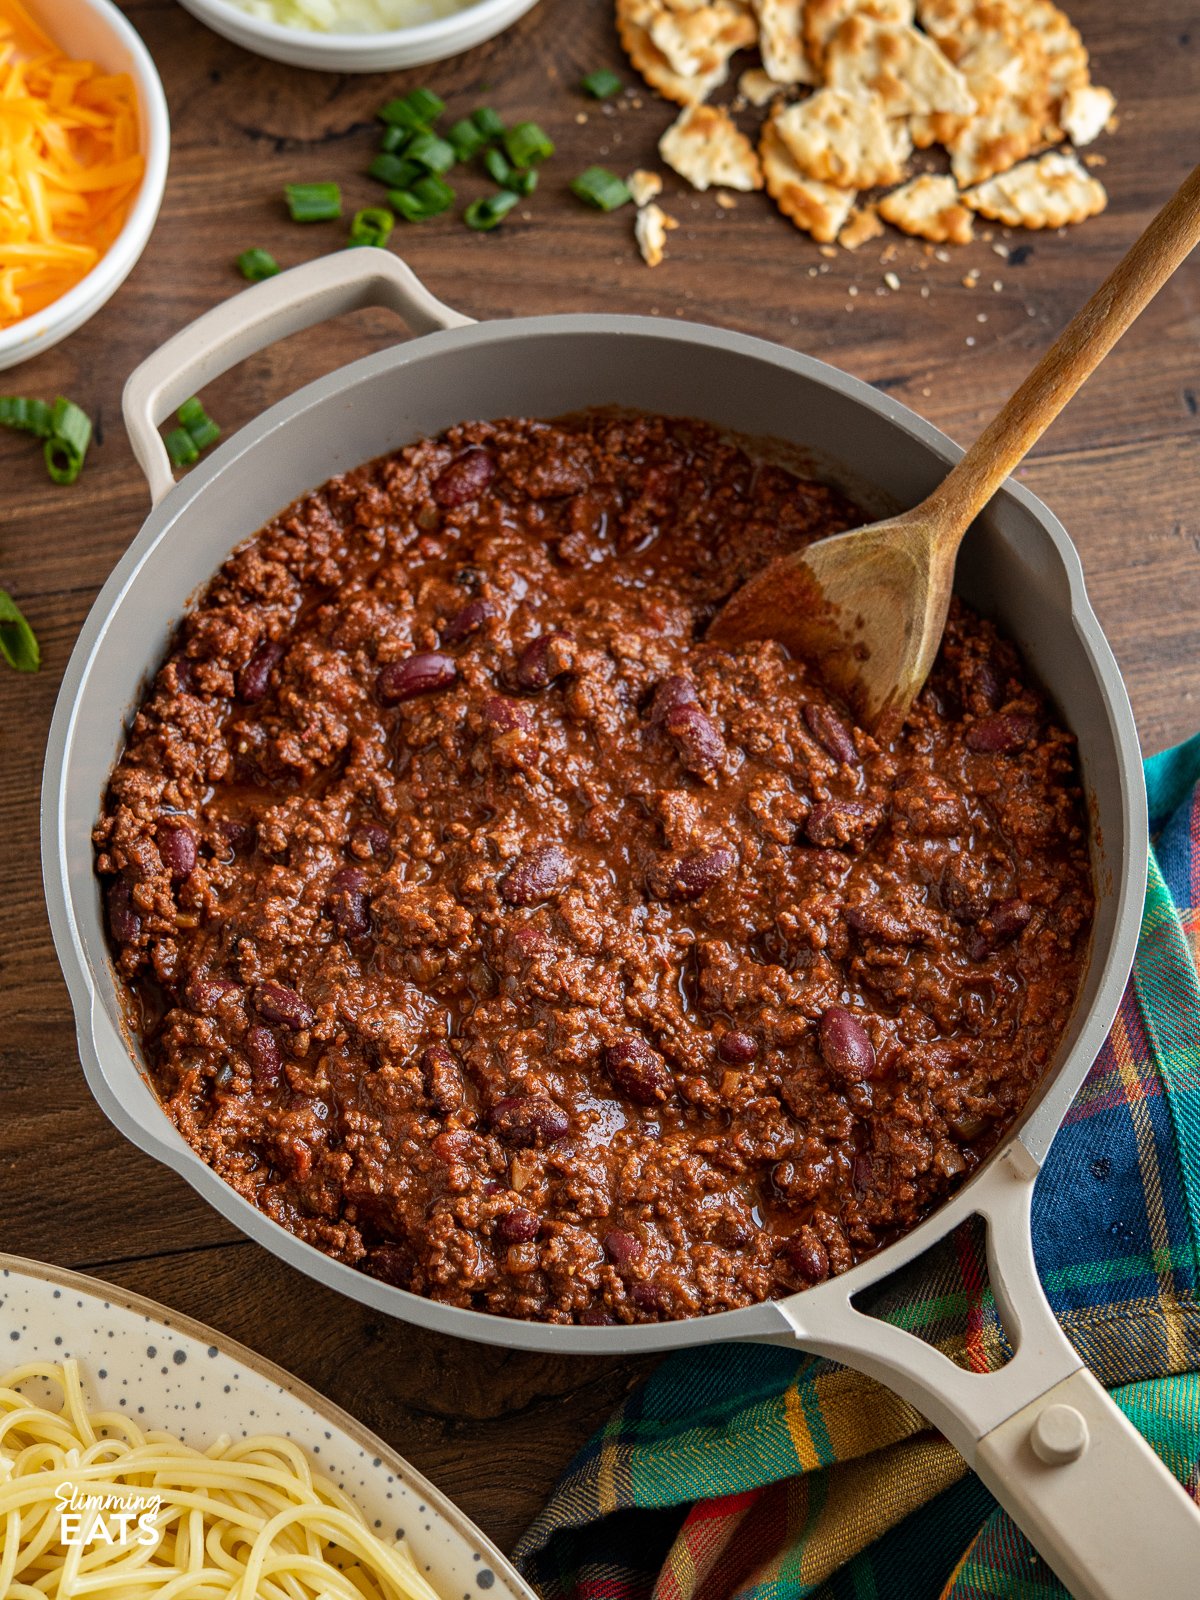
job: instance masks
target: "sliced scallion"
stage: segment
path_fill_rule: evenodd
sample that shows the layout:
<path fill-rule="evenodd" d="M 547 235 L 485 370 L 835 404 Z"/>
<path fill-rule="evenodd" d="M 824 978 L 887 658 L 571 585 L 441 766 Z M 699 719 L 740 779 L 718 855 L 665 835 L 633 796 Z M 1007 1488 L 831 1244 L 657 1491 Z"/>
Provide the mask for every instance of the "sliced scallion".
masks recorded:
<path fill-rule="evenodd" d="M 445 111 L 445 103 L 437 94 L 425 87 L 419 87 L 409 93 L 406 99 L 410 107 L 422 120 L 427 127 L 435 122 Z"/>
<path fill-rule="evenodd" d="M 512 172 L 505 186 L 520 196 L 526 197 L 532 194 L 537 187 L 539 174 L 535 168 Z"/>
<path fill-rule="evenodd" d="M 180 427 L 174 429 L 165 436 L 164 443 L 171 461 L 177 467 L 190 466 L 198 460 L 200 452 L 187 428 Z"/>
<path fill-rule="evenodd" d="M 483 168 L 496 184 L 502 187 L 507 187 L 513 175 L 513 169 L 503 153 L 497 147 L 486 150 L 482 158 Z"/>
<path fill-rule="evenodd" d="M 469 161 L 483 146 L 487 141 L 486 137 L 471 118 L 463 118 L 451 126 L 445 136 L 447 140 L 453 147 L 459 161 L 464 162 Z"/>
<path fill-rule="evenodd" d="M 389 191 L 388 199 L 394 210 L 410 222 L 421 222 L 444 212 L 454 203 L 455 191 L 438 176 L 430 175 L 418 180 L 409 191 Z"/>
<path fill-rule="evenodd" d="M 505 130 L 505 123 L 491 107 L 483 107 L 475 110 L 470 117 L 472 121 L 485 140 L 490 141 L 503 137 Z"/>
<path fill-rule="evenodd" d="M 241 253 L 236 259 L 237 268 L 243 277 L 250 282 L 259 282 L 279 273 L 280 268 L 274 257 L 266 250 L 259 248 L 253 248 Z"/>
<path fill-rule="evenodd" d="M 571 191 L 578 199 L 599 210 L 610 212 L 630 202 L 632 197 L 628 188 L 622 179 L 610 170 L 600 166 L 592 166 L 577 176 L 570 184 Z"/>
<path fill-rule="evenodd" d="M 431 91 L 422 88 L 412 91 L 409 95 L 391 100 L 379 108 L 376 114 L 377 118 L 386 124 L 402 126 L 414 131 L 427 128 L 441 115 L 445 108 L 444 102 Z"/>
<path fill-rule="evenodd" d="M 0 653 L 11 668 L 23 672 L 36 672 L 40 665 L 40 648 L 32 629 L 17 604 L 6 591 L 0 590 Z"/>
<path fill-rule="evenodd" d="M 0 426 L 28 433 L 40 438 L 47 438 L 51 431 L 51 407 L 41 400 L 14 396 L 0 396 Z"/>
<path fill-rule="evenodd" d="M 44 440 L 43 452 L 48 474 L 56 484 L 69 485 L 75 482 L 82 468 L 92 433 L 92 423 L 88 416 L 79 406 L 61 396 L 56 398 L 50 410 L 50 434 Z"/>
<path fill-rule="evenodd" d="M 284 195 L 292 221 L 300 223 L 317 222 L 337 219 L 341 214 L 341 197 L 339 184 L 332 182 L 318 182 L 285 185 Z"/>
<path fill-rule="evenodd" d="M 591 97 L 598 100 L 607 99 L 621 91 L 624 86 L 621 78 L 614 72 L 606 68 L 602 68 L 587 74 L 580 81 L 580 88 Z"/>
<path fill-rule="evenodd" d="M 417 162 L 395 154 L 381 153 L 374 157 L 367 169 L 367 174 L 389 188 L 406 188 L 424 170 Z"/>
<path fill-rule="evenodd" d="M 414 136 L 405 150 L 405 158 L 418 164 L 428 172 L 442 174 L 452 169 L 458 159 L 453 145 L 430 131 Z"/>
<path fill-rule="evenodd" d="M 519 124 L 504 135 L 504 146 L 512 165 L 522 169 L 541 163 L 554 154 L 555 146 L 539 125 L 530 120 Z"/>
<path fill-rule="evenodd" d="M 384 129 L 379 142 L 379 149 L 385 153 L 396 153 L 405 145 L 412 136 L 412 130 L 399 125 L 387 125 Z"/>
<path fill-rule="evenodd" d="M 490 231 L 498 226 L 512 209 L 518 204 L 519 196 L 510 190 L 505 190 L 496 194 L 479 199 L 471 203 L 464 213 L 464 220 L 467 226 L 475 231 Z"/>
<path fill-rule="evenodd" d="M 180 406 L 177 415 L 178 422 L 189 434 L 197 450 L 201 452 L 219 439 L 221 429 L 208 415 L 198 397 L 191 397 Z"/>
<path fill-rule="evenodd" d="M 382 207 L 368 207 L 357 212 L 352 221 L 349 232 L 349 245 L 356 247 L 385 247 L 395 226 L 395 217 L 391 211 Z"/>

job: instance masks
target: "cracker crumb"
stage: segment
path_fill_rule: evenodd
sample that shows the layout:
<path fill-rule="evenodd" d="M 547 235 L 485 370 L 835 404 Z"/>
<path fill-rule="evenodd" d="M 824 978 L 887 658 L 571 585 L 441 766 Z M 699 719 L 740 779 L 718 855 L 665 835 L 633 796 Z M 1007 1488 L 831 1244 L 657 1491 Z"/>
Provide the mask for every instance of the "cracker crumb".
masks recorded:
<path fill-rule="evenodd" d="M 992 281 L 992 288 L 993 292 L 1000 293 L 1003 289 L 1003 284 L 1002 280 L 997 279 Z"/>
<path fill-rule="evenodd" d="M 581 111 L 575 114 L 575 122 L 579 125 L 586 125 L 589 119 L 587 113 Z"/>
<path fill-rule="evenodd" d="M 891 291 L 898 291 L 901 287 L 901 281 L 895 272 L 890 271 L 884 275 L 883 281 Z"/>
<path fill-rule="evenodd" d="M 1008 246 L 1002 243 L 996 243 L 992 245 L 992 251 L 1002 258 L 1007 260 L 1009 254 L 1009 250 Z"/>
<path fill-rule="evenodd" d="M 857 286 L 852 284 L 848 288 L 847 292 L 850 298 L 856 298 L 859 292 Z"/>
<path fill-rule="evenodd" d="M 819 246 L 821 255 L 828 258 L 835 258 L 837 254 L 835 247 L 829 244 Z"/>
<path fill-rule="evenodd" d="M 727 212 L 737 208 L 737 201 L 735 196 L 725 191 L 719 191 L 716 196 L 716 202 L 719 207 Z"/>
<path fill-rule="evenodd" d="M 928 299 L 931 293 L 930 286 L 926 284 L 921 286 L 920 293 L 921 297 Z"/>

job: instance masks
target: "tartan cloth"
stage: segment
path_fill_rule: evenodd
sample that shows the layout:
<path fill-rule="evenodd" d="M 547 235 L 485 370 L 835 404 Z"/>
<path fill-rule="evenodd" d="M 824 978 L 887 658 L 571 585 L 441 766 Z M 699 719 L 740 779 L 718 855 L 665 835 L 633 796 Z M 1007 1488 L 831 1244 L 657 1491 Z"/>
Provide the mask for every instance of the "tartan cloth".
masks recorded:
<path fill-rule="evenodd" d="M 1066 1592 L 953 1448 L 908 1404 L 850 1368 L 775 1346 L 732 1343 L 676 1353 L 657 1368 L 580 1453 L 513 1554 L 517 1564 L 546 1600 L 794 1600 L 1050 1600 Z M 1057 1317 L 1083 1358 L 1196 1498 L 1200 1449 L 1200 1088 L 1200 741 L 1200 736 L 1146 762 L 1152 845 L 1148 890 L 1135 966 L 1111 1032 L 1050 1150 L 1034 1196 L 1033 1231 L 1038 1268 Z M 987 1282 L 981 1222 L 964 1226 L 875 1292 L 872 1310 L 919 1333 L 961 1364 L 978 1371 L 1002 1362 L 1007 1347 Z"/>

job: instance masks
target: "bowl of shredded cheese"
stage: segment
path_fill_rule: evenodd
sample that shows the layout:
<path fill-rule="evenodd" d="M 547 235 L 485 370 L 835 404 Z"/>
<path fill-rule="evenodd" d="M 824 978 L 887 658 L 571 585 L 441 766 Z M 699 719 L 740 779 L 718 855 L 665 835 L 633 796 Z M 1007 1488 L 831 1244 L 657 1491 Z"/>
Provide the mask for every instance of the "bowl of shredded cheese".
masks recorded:
<path fill-rule="evenodd" d="M 159 76 L 141 39 L 110 0 L 0 0 L 0 370 L 44 351 L 77 329 L 111 297 L 139 258 L 152 232 L 164 191 L 169 153 L 169 117 Z"/>
<path fill-rule="evenodd" d="M 537 0 L 180 0 L 187 10 L 221 35 L 258 54 L 296 66 L 343 72 L 370 72 L 422 65 L 454 56 L 497 35 L 533 7 Z"/>

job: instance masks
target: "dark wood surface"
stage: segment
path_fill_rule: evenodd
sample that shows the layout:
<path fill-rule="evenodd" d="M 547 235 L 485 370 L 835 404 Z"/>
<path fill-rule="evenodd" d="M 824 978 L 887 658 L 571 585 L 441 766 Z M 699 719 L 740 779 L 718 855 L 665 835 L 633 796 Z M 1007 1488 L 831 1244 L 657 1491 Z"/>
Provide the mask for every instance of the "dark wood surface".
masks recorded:
<path fill-rule="evenodd" d="M 649 159 L 671 112 L 647 92 L 639 104 L 606 115 L 573 92 L 580 72 L 621 61 L 606 0 L 545 0 L 512 32 L 460 59 L 407 76 L 321 76 L 264 62 L 213 36 L 170 0 L 126 0 L 125 9 L 150 46 L 166 84 L 174 126 L 172 169 L 161 223 L 133 276 L 106 309 L 64 345 L 0 379 L 0 391 L 76 397 L 99 422 L 85 478 L 70 491 L 52 487 L 25 439 L 0 437 L 0 582 L 19 598 L 42 640 L 45 667 L 36 679 L 1 671 L 0 837 L 8 902 L 0 942 L 0 1247 L 86 1270 L 155 1297 L 248 1342 L 347 1406 L 406 1454 L 505 1547 L 529 1521 L 566 1460 L 646 1368 L 632 1361 L 554 1358 L 465 1345 L 400 1327 L 326 1292 L 243 1239 L 174 1177 L 126 1145 L 91 1101 L 77 1066 L 72 1024 L 43 909 L 36 830 L 42 750 L 59 680 L 77 630 L 101 582 L 146 515 L 147 497 L 119 423 L 120 386 L 135 364 L 182 324 L 238 288 L 232 257 L 259 244 L 290 265 L 340 243 L 338 227 L 295 228 L 284 217 L 278 195 L 288 179 L 339 179 L 356 206 L 374 196 L 361 171 L 372 143 L 372 110 L 387 95 L 427 80 L 459 115 L 485 98 L 511 119 L 534 114 L 560 143 L 530 211 L 493 236 L 470 235 L 451 217 L 399 232 L 396 244 L 437 295 L 479 318 L 576 309 L 690 317 L 748 331 L 821 356 L 885 388 L 963 441 L 969 440 L 1199 156 L 1200 22 L 1192 0 L 1076 0 L 1070 10 L 1093 51 L 1097 78 L 1119 94 L 1121 129 L 1099 143 L 1111 205 L 1104 216 L 1064 235 L 1018 235 L 1008 242 L 1032 247 L 1021 266 L 1008 265 L 985 239 L 942 263 L 899 238 L 827 261 L 760 196 L 742 197 L 733 211 L 669 183 L 667 207 L 681 218 L 666 265 L 651 273 L 632 251 L 630 217 L 584 213 L 565 192 L 569 176 L 597 159 L 624 171 Z M 1195 731 L 1200 629 L 1200 259 L 1186 266 L 1043 441 L 1023 477 L 1060 515 L 1079 544 L 1095 604 L 1124 670 L 1147 751 Z M 230 429 L 296 385 L 397 336 L 386 315 L 372 312 L 288 341 L 212 386 L 208 407 Z"/>

